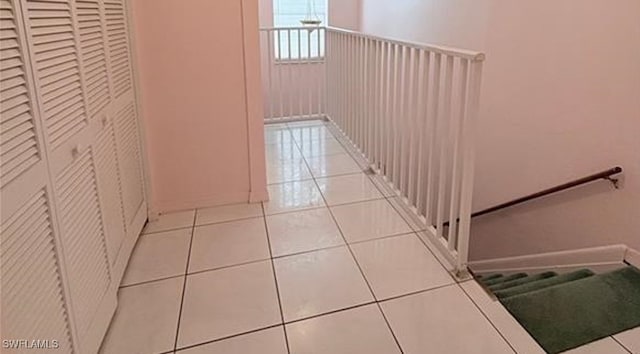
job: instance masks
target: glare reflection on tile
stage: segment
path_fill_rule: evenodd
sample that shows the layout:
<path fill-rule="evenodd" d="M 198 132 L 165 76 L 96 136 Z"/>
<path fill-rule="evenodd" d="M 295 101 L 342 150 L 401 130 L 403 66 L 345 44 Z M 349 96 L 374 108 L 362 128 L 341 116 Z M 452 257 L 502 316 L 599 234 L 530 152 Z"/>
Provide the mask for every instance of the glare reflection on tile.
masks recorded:
<path fill-rule="evenodd" d="M 317 179 L 317 183 L 329 206 L 330 205 L 335 205 L 383 198 L 383 196 L 364 173 L 357 174 L 320 178 Z"/>
<path fill-rule="evenodd" d="M 313 180 L 307 180 L 268 185 L 269 201 L 264 202 L 265 212 L 268 215 L 296 210 L 301 210 L 322 207 L 325 205 L 322 195 Z"/>
<path fill-rule="evenodd" d="M 357 164 L 349 154 L 339 154 L 337 155 L 319 156 L 306 159 L 308 163 L 312 173 L 316 177 L 323 177 L 340 175 L 351 174 L 362 172 L 361 168 Z"/>
<path fill-rule="evenodd" d="M 353 242 L 412 232 L 411 228 L 393 208 L 387 200 L 382 199 L 359 203 L 336 206 L 331 208 L 338 224 L 348 242 Z"/>
<path fill-rule="evenodd" d="M 294 142 L 285 143 L 271 144 L 265 145 L 265 152 L 267 161 L 273 163 L 283 161 L 298 160 L 302 158 L 302 155 L 297 146 Z"/>
<path fill-rule="evenodd" d="M 328 209 L 323 208 L 269 216 L 266 218 L 269 237 L 271 242 L 272 252 L 274 257 L 340 245 L 345 243 Z"/>
<path fill-rule="evenodd" d="M 294 160 L 290 161 L 284 161 L 279 163 L 267 164 L 267 180 L 268 184 L 288 182 L 312 179 L 312 176 L 304 160 Z"/>
<path fill-rule="evenodd" d="M 330 138 L 331 139 L 317 140 L 299 142 L 298 144 L 302 153 L 304 157 L 308 158 L 320 156 L 343 154 L 347 153 L 343 147 L 336 139 Z"/>

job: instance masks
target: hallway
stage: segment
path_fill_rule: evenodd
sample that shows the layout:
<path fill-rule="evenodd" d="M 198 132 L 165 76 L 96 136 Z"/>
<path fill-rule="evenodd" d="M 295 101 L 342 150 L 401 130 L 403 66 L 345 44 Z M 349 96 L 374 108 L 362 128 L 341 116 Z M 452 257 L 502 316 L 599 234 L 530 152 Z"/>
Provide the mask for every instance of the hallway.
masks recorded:
<path fill-rule="evenodd" d="M 458 284 L 395 208 L 391 194 L 376 186 L 332 131 L 319 120 L 299 123 L 268 125 L 265 134 L 270 201 L 263 204 L 234 205 L 169 214 L 146 226 L 131 259 L 120 290 L 118 309 L 102 348 L 103 353 L 252 353 L 278 354 L 291 353 L 373 354 L 410 353 L 451 353 L 543 353 L 535 343 L 498 303 L 492 302 L 473 279 Z M 601 352 L 628 353 L 612 337 L 586 347 L 581 353 Z"/>

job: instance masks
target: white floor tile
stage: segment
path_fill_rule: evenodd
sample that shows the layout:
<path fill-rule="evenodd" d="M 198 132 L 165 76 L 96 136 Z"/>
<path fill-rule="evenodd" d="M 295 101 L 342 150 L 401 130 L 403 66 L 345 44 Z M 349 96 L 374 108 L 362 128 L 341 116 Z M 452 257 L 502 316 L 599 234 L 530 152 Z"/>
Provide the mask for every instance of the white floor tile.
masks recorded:
<path fill-rule="evenodd" d="M 148 222 L 143 230 L 142 234 L 152 233 L 177 229 L 182 228 L 192 227 L 194 223 L 195 210 L 190 210 L 188 211 L 178 212 L 163 214 L 161 214 L 157 220 L 152 221 Z"/>
<path fill-rule="evenodd" d="M 428 352 L 454 354 L 483 353 L 499 354 L 504 353 L 514 353 L 511 349 L 462 291 L 455 285 L 433 290 L 418 294 L 391 300 L 382 303 L 382 308 L 405 354 L 415 354 Z"/>
<path fill-rule="evenodd" d="M 195 227 L 189 267 L 189 272 L 195 272 L 255 261 L 269 259 L 270 254 L 264 221 L 262 217 Z"/>
<path fill-rule="evenodd" d="M 211 343 L 176 352 L 179 354 L 287 354 L 287 346 L 285 340 L 283 327 L 276 327 L 264 330 Z"/>
<path fill-rule="evenodd" d="M 285 143 L 292 142 L 293 138 L 290 132 L 287 128 L 283 129 L 271 128 L 265 128 L 264 137 L 265 135 L 265 144 L 274 144 Z"/>
<path fill-rule="evenodd" d="M 181 297 L 184 279 L 180 277 L 120 289 L 118 296 L 118 307 L 102 345 L 101 353 L 106 354 L 137 353 L 160 353 L 173 350 L 177 328 Z"/>
<path fill-rule="evenodd" d="M 635 328 L 621 333 L 614 336 L 616 340 L 617 340 L 629 350 L 633 353 L 640 353 L 640 327 Z"/>
<path fill-rule="evenodd" d="M 606 338 L 596 341 L 574 349 L 563 352 L 563 354 L 626 354 L 630 353 L 626 350 L 610 337 L 606 337 Z M 632 353 L 638 353 L 637 351 Z"/>
<path fill-rule="evenodd" d="M 341 247 L 282 258 L 275 260 L 275 265 L 285 321 L 296 320 L 373 301 L 373 298 L 357 266 L 346 247 Z"/>
<path fill-rule="evenodd" d="M 267 164 L 267 180 L 268 184 L 288 182 L 312 179 L 312 176 L 304 160 L 294 160 L 290 161 L 286 161 L 279 163 Z"/>
<path fill-rule="evenodd" d="M 289 143 L 273 144 L 265 145 L 265 149 L 266 159 L 268 163 L 274 163 L 282 161 L 293 161 L 302 159 L 302 155 L 294 142 Z"/>
<path fill-rule="evenodd" d="M 318 126 L 323 126 L 328 122 L 322 119 L 315 119 L 313 120 L 308 120 L 295 122 L 291 122 L 287 123 L 287 126 L 292 129 L 295 128 L 303 127 Z"/>
<path fill-rule="evenodd" d="M 363 201 L 383 198 L 382 195 L 370 180 L 363 172 L 359 174 L 321 178 L 317 178 L 318 185 L 327 202 L 330 206 L 341 204 Z"/>
<path fill-rule="evenodd" d="M 183 275 L 185 272 L 191 237 L 191 229 L 181 229 L 172 231 L 143 235 L 141 235 L 129 261 L 121 286 L 129 285 L 148 281 L 161 279 L 174 276 Z"/>
<path fill-rule="evenodd" d="M 375 296 L 379 300 L 454 283 L 454 281 L 431 253 L 414 234 L 381 239 L 355 244 L 351 246 L 356 258 L 372 288 Z"/>
<path fill-rule="evenodd" d="M 178 341 L 178 348 L 201 343 L 270 326 L 281 323 L 277 294 L 270 261 L 256 263 L 196 274 L 188 276 L 184 298 Z"/>
<path fill-rule="evenodd" d="M 266 214 L 268 215 L 297 210 L 311 209 L 325 206 L 324 200 L 320 191 L 313 180 L 308 180 L 304 181 L 300 181 L 269 185 L 268 189 L 270 201 L 264 202 L 265 210 Z"/>
<path fill-rule="evenodd" d="M 518 353 L 544 354 L 545 352 L 528 333 L 499 302 L 489 297 L 485 290 L 474 280 L 470 280 L 460 284 L 463 289 L 480 308 L 498 330 Z"/>
<path fill-rule="evenodd" d="M 260 203 L 255 203 L 251 204 L 245 203 L 238 204 L 219 206 L 210 208 L 198 209 L 196 217 L 196 225 L 202 225 L 236 220 L 262 216 L 262 207 Z"/>
<path fill-rule="evenodd" d="M 408 225 L 392 207 L 386 200 L 375 200 L 360 203 L 337 206 L 331 208 L 340 228 L 348 242 L 353 242 L 406 233 L 412 232 L 412 230 Z"/>
<path fill-rule="evenodd" d="M 347 154 L 337 154 L 339 155 L 319 156 L 306 159 L 314 177 L 324 177 L 358 173 L 362 171 L 353 159 Z"/>
<path fill-rule="evenodd" d="M 295 140 L 299 143 L 304 142 L 308 142 L 316 140 L 334 139 L 333 134 L 324 126 L 308 126 L 304 127 L 294 127 L 290 128 L 291 133 Z"/>
<path fill-rule="evenodd" d="M 298 145 L 302 154 L 305 158 L 309 158 L 322 156 L 342 154 L 346 154 L 346 151 L 338 141 L 331 137 L 326 137 L 328 138 L 317 140 L 303 141 L 298 143 Z"/>
<path fill-rule="evenodd" d="M 344 244 L 344 241 L 328 209 L 323 208 L 269 216 L 266 219 L 272 251 L 274 257 L 301 252 L 309 251 Z"/>
<path fill-rule="evenodd" d="M 287 331 L 291 352 L 298 354 L 359 354 L 388 354 L 401 353 L 377 305 L 373 304 L 322 316 L 287 325 Z"/>

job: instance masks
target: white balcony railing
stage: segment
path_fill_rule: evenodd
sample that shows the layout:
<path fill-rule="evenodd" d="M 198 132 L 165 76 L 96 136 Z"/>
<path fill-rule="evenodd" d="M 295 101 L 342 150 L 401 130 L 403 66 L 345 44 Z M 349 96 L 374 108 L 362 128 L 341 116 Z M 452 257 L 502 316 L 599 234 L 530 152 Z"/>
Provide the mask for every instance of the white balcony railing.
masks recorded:
<path fill-rule="evenodd" d="M 464 271 L 467 266 L 474 167 L 474 146 L 475 124 L 479 104 L 483 54 L 465 50 L 407 42 L 335 28 L 263 28 L 263 67 L 266 120 L 271 121 L 328 118 L 347 136 L 374 171 L 390 185 L 419 219 L 427 235 L 458 271 Z M 302 52 L 313 46 L 318 48 L 305 56 Z M 292 42 L 308 40 L 306 45 Z"/>

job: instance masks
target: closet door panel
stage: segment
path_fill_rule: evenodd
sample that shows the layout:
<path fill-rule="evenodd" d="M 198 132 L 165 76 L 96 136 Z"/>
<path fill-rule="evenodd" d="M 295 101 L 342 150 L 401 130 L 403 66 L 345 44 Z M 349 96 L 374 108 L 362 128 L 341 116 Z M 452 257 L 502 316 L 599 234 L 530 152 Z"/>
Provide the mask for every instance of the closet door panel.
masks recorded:
<path fill-rule="evenodd" d="M 46 138 L 51 149 L 56 149 L 82 131 L 88 125 L 88 120 L 83 92 L 80 69 L 71 4 L 68 0 L 26 0 L 26 4 L 32 61 L 38 85 L 41 110 L 46 130 Z"/>
<path fill-rule="evenodd" d="M 0 4 L 0 188 L 4 187 L 13 180 L 21 176 L 43 159 L 41 153 L 36 134 L 36 123 L 34 119 L 33 107 L 26 76 L 25 69 L 24 53 L 18 30 L 15 11 L 12 1 L 2 0 Z"/>
<path fill-rule="evenodd" d="M 55 217 L 49 174 L 43 140 L 44 135 L 35 99 L 34 84 L 30 74 L 28 54 L 19 2 L 11 0 L 0 0 L 0 191 L 2 210 L 0 214 L 0 302 L 1 311 L 0 336 L 4 339 L 34 339 L 49 340 L 48 345 L 66 354 L 77 350 L 72 342 L 72 328 L 68 304 L 68 289 L 64 281 L 65 272 L 61 263 L 62 253 Z"/>
<path fill-rule="evenodd" d="M 122 195 L 121 184 L 115 145 L 115 138 L 112 125 L 105 119 L 105 126 L 99 136 L 95 146 L 96 158 L 96 168 L 98 175 L 98 180 L 102 210 L 105 222 L 107 248 L 110 262 L 113 266 L 118 257 L 118 253 L 126 236 L 126 228 L 121 195 Z"/>
<path fill-rule="evenodd" d="M 116 135 L 117 153 L 122 181 L 122 197 L 126 221 L 127 225 L 131 225 L 139 210 L 143 205 L 144 201 L 143 180 L 137 121 L 136 112 L 133 102 L 129 102 L 115 113 L 114 122 Z"/>
<path fill-rule="evenodd" d="M 75 322 L 79 337 L 82 338 L 90 328 L 110 286 L 110 275 L 100 206 L 99 202 L 93 157 L 91 148 L 77 156 L 76 160 L 56 177 L 56 192 L 58 200 L 58 215 L 60 219 L 63 246 L 65 251 L 65 261 L 68 271 L 68 278 L 71 294 Z"/>
<path fill-rule="evenodd" d="M 63 287 L 51 217 L 49 198 L 44 188 L 28 196 L 8 218 L 2 221 L 0 246 L 2 275 L 1 304 L 3 310 L 1 327 L 3 339 L 37 339 L 53 341 L 48 344 L 64 353 L 73 353 L 73 347 L 67 309 L 63 293 Z"/>
<path fill-rule="evenodd" d="M 109 58 L 114 97 L 119 98 L 128 92 L 133 88 L 133 83 L 131 73 L 131 60 L 130 49 L 127 25 L 126 8 L 125 4 L 123 0 L 104 0 L 107 40 L 108 40 Z"/>

